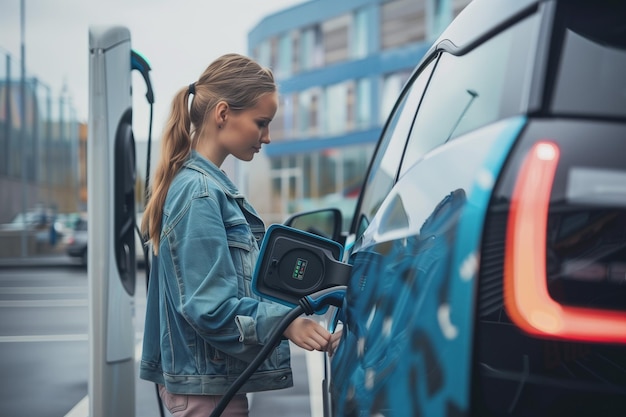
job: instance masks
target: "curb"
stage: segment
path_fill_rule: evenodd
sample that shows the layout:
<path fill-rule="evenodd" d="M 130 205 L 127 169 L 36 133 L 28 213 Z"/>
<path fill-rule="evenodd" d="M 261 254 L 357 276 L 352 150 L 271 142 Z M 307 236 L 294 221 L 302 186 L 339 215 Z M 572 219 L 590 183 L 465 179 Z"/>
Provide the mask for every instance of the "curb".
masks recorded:
<path fill-rule="evenodd" d="M 30 268 L 39 267 L 82 266 L 77 261 L 65 255 L 52 255 L 48 256 L 39 256 L 15 258 L 0 258 L 0 268 L 22 268 L 26 267 Z"/>

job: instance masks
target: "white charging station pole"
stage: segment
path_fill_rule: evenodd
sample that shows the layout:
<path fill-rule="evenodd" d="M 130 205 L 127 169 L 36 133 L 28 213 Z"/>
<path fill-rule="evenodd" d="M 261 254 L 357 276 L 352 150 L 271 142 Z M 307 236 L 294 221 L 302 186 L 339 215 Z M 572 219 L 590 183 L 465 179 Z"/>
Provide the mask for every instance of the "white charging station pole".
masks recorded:
<path fill-rule="evenodd" d="M 87 152 L 88 170 L 88 213 L 89 349 L 90 363 L 88 388 L 90 417 L 131 417 L 135 415 L 135 334 L 133 322 L 135 279 L 135 211 L 134 200 L 135 152 L 132 130 L 131 55 L 130 31 L 123 26 L 89 27 L 89 114 Z"/>

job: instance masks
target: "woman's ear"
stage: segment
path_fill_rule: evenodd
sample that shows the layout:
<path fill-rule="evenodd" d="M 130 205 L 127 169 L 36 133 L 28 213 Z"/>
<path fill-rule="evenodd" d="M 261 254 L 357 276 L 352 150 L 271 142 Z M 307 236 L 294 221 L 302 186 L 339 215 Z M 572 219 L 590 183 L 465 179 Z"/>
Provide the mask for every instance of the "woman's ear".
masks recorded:
<path fill-rule="evenodd" d="M 225 122 L 229 111 L 229 105 L 225 101 L 221 101 L 216 105 L 214 114 L 215 116 L 215 121 L 218 127 L 221 128 Z"/>

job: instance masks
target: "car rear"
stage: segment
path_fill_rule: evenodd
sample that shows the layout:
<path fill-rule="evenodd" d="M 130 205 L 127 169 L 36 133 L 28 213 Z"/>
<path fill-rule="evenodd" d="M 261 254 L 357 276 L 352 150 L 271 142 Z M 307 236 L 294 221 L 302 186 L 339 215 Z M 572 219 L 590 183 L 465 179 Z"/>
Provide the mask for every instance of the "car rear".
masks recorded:
<path fill-rule="evenodd" d="M 547 4 L 554 19 L 546 24 L 545 70 L 537 80 L 534 99 L 536 103 L 495 187 L 486 220 L 482 242 L 473 361 L 471 416 L 625 416 L 626 411 L 626 5 L 622 2 L 606 0 L 598 2 L 566 1 Z"/>
<path fill-rule="evenodd" d="M 87 265 L 87 254 L 88 232 L 88 226 L 86 218 L 79 217 L 75 222 L 71 229 L 71 230 L 66 239 L 66 251 L 67 255 L 74 258 L 78 258 L 83 265 Z"/>

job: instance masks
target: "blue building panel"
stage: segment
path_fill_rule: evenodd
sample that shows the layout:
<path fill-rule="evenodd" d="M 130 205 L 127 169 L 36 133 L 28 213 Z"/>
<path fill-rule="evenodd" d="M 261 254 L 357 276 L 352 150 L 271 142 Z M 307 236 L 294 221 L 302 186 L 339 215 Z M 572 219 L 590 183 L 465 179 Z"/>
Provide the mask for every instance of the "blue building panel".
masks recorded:
<path fill-rule="evenodd" d="M 276 142 L 272 142 L 271 146 L 264 147 L 264 152 L 270 157 L 293 155 L 320 151 L 324 149 L 371 143 L 376 143 L 382 129 L 378 127 L 338 136 L 319 138 L 311 138 L 296 140 Z"/>
<path fill-rule="evenodd" d="M 324 0 L 311 0 L 265 17 L 248 33 L 248 45 L 251 50 L 257 45 L 264 40 L 291 30 L 304 27 L 331 19 L 342 14 L 348 13 L 356 9 L 373 4 L 381 3 L 383 0 L 354 0 L 350 1 Z"/>
<path fill-rule="evenodd" d="M 301 73 L 279 81 L 280 92 L 284 94 L 305 90 L 314 87 L 336 84 L 346 80 L 364 78 L 373 75 L 390 73 L 405 69 L 413 69 L 428 49 L 429 43 L 410 44 L 410 45 L 367 57 L 359 60 L 349 61 Z"/>

